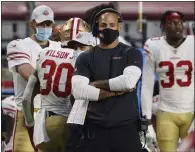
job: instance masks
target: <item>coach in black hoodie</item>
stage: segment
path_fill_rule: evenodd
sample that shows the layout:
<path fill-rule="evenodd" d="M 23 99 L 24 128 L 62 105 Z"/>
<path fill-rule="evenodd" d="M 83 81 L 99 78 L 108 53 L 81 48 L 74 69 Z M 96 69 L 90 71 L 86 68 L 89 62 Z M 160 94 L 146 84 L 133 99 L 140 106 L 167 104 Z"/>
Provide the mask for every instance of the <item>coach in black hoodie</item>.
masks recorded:
<path fill-rule="evenodd" d="M 84 127 L 84 139 L 86 147 L 85 146 L 87 152 L 137 152 L 141 151 L 141 145 L 139 137 L 139 129 L 138 125 L 139 115 L 137 105 L 137 99 L 136 88 L 138 80 L 140 79 L 142 66 L 142 55 L 137 49 L 128 46 L 118 41 L 121 18 L 120 14 L 110 7 L 99 11 L 94 18 L 91 26 L 93 35 L 100 39 L 100 45 L 95 47 L 90 50 L 83 53 L 77 59 L 75 67 L 75 74 L 72 79 L 72 86 L 73 94 L 75 99 L 89 100 L 89 105 L 87 113 L 86 120 Z"/>

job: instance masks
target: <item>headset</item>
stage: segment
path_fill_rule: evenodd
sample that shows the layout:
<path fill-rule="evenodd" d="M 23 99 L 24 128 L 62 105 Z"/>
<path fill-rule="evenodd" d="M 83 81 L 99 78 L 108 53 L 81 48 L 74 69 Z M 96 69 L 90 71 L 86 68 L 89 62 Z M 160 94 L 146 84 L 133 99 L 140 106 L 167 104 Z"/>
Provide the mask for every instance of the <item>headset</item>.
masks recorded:
<path fill-rule="evenodd" d="M 101 11 L 96 14 L 92 21 L 92 33 L 94 37 L 98 37 L 97 36 L 99 32 L 98 27 L 98 20 L 97 20 L 99 16 L 106 12 L 110 12 L 114 13 L 118 15 L 118 22 L 121 23 L 123 22 L 122 16 L 120 15 L 121 14 L 114 9 L 112 8 L 105 8 L 107 9 L 102 9 Z"/>

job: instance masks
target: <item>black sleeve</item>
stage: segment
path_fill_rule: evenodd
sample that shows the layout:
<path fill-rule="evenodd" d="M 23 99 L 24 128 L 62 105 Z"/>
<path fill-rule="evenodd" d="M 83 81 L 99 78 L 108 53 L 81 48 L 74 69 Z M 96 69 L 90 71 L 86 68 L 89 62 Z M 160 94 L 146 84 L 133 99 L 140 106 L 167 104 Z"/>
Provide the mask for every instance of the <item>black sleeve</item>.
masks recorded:
<path fill-rule="evenodd" d="M 1 132 L 6 132 L 6 118 L 3 112 L 3 109 L 1 107 L 1 120 L 2 118 L 1 128 L 2 128 Z"/>
<path fill-rule="evenodd" d="M 131 66 L 134 65 L 138 67 L 142 70 L 143 66 L 143 58 L 142 54 L 138 49 L 132 48 L 128 51 L 128 55 L 127 66 Z"/>
<path fill-rule="evenodd" d="M 89 59 L 89 55 L 84 52 L 85 53 L 80 54 L 76 61 L 75 68 L 75 74 L 73 75 L 79 75 L 84 76 L 90 79 L 90 74 Z"/>

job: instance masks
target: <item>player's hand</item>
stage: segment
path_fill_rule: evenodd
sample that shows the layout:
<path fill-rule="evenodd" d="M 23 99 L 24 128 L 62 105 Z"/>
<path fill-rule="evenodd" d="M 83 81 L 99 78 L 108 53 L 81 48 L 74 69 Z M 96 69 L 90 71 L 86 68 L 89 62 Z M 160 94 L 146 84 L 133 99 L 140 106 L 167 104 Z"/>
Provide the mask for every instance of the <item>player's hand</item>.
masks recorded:
<path fill-rule="evenodd" d="M 105 96 L 110 97 L 112 97 L 121 95 L 125 93 L 126 92 L 117 92 L 107 91 L 104 93 L 108 94 Z"/>
<path fill-rule="evenodd" d="M 94 82 L 91 82 L 88 84 L 94 87 L 96 87 L 96 81 L 92 81 Z"/>
<path fill-rule="evenodd" d="M 146 139 L 143 132 L 141 132 L 140 135 L 140 139 L 142 146 L 142 151 L 146 152 L 144 151 L 151 152 L 158 152 L 161 151 L 157 149 L 159 149 L 157 144 L 154 139 L 148 136 L 148 138 L 146 135 Z"/>
<path fill-rule="evenodd" d="M 136 85 L 135 87 L 129 90 L 124 91 L 126 92 L 132 92 L 136 90 Z"/>
<path fill-rule="evenodd" d="M 116 97 L 117 96 L 118 96 L 123 94 L 127 92 L 114 92 Z"/>
<path fill-rule="evenodd" d="M 146 136 L 147 143 L 150 143 L 151 145 L 152 148 L 153 146 L 156 147 L 157 145 L 157 143 L 156 134 L 152 125 L 150 125 L 149 124 L 148 129 Z"/>
<path fill-rule="evenodd" d="M 157 151 L 158 147 L 157 141 L 156 137 L 156 134 L 154 130 L 153 125 L 149 125 L 148 127 L 148 131 L 146 135 L 146 141 L 149 148 L 152 152 L 157 152 L 158 150 Z"/>
<path fill-rule="evenodd" d="M 194 127 L 195 123 L 194 125 L 194 120 L 193 120 L 191 125 L 189 129 L 188 130 L 188 134 L 192 132 L 193 130 L 194 132 Z"/>
<path fill-rule="evenodd" d="M 146 135 L 147 138 L 153 138 L 156 142 L 156 134 L 152 125 L 149 125 L 148 127 L 148 131 Z"/>
<path fill-rule="evenodd" d="M 135 90 L 137 88 L 135 87 L 131 89 L 126 91 L 119 92 L 115 92 L 115 96 L 123 95 L 123 94 L 131 92 Z"/>

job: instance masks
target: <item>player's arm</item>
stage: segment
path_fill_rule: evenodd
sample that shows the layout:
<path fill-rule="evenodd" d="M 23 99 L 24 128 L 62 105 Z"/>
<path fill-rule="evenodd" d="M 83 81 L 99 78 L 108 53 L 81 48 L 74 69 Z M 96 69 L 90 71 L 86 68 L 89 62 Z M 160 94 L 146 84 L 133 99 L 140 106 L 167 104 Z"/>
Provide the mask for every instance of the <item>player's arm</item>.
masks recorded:
<path fill-rule="evenodd" d="M 153 52 L 151 51 L 146 50 L 145 53 L 146 53 L 144 66 L 143 71 L 142 79 L 141 98 L 141 102 L 142 114 L 145 115 L 146 115 L 147 119 L 151 119 L 152 115 L 152 107 L 153 91 L 155 79 L 155 74 L 154 76 L 155 71 L 155 67 L 154 58 Z"/>
<path fill-rule="evenodd" d="M 29 77 L 32 75 L 35 70 L 32 66 L 31 64 L 27 63 L 28 64 L 23 64 L 19 65 L 16 67 L 18 72 L 24 79 L 28 81 Z"/>
<path fill-rule="evenodd" d="M 20 41 L 19 41 L 13 40 L 15 41 L 10 42 L 7 47 L 7 57 L 9 69 L 12 72 L 17 72 L 27 81 L 31 74 L 33 74 L 34 70 L 34 69 L 30 63 L 30 55 L 31 55 L 26 48 L 22 45 Z"/>
<path fill-rule="evenodd" d="M 39 81 L 37 76 L 37 72 L 35 71 L 33 75 L 30 76 L 25 90 L 24 92 L 22 104 L 22 109 L 24 114 L 25 122 L 28 127 L 30 127 L 34 126 L 34 117 L 33 115 L 34 111 L 34 107 L 33 100 L 35 96 L 39 93 L 40 93 L 40 86 Z"/>
<path fill-rule="evenodd" d="M 128 51 L 128 56 L 129 62 L 128 60 L 127 66 L 124 70 L 122 75 L 119 76 L 108 80 L 102 80 L 93 82 L 93 83 L 95 87 L 111 91 L 128 91 L 136 87 L 136 85 L 139 79 L 140 79 L 142 66 L 143 58 L 141 52 L 137 50 L 133 49 L 132 51 Z M 136 53 L 135 54 L 135 55 L 132 54 Z M 132 58 L 133 56 L 133 60 Z"/>
<path fill-rule="evenodd" d="M 36 152 L 37 150 L 37 149 L 34 144 L 33 140 L 34 124 L 34 106 L 33 102 L 34 98 L 40 91 L 40 86 L 37 75 L 36 70 L 35 73 L 30 76 L 25 90 L 23 95 L 22 106 L 22 110 L 24 115 L 26 127 L 28 132 L 32 147 L 33 147 Z"/>
<path fill-rule="evenodd" d="M 97 88 L 91 85 L 89 85 L 89 79 L 86 77 L 78 75 L 74 75 L 76 76 L 73 76 L 72 81 L 72 92 L 74 96 L 75 99 L 77 100 L 81 99 L 79 100 L 97 101 L 108 98 L 109 97 L 116 96 L 122 94 L 123 94 L 123 92 L 121 93 L 116 93 L 112 92 Z"/>
<path fill-rule="evenodd" d="M 38 74 L 37 70 L 35 70 L 33 74 L 31 75 L 30 76 L 26 87 L 23 95 L 23 100 L 22 104 L 23 108 L 22 108 L 23 110 L 26 126 L 31 127 L 34 125 L 34 102 L 33 104 L 34 99 L 37 94 L 40 94 L 40 83 L 38 78 Z M 39 69 L 39 65 L 41 53 L 40 51 L 40 55 L 39 53 L 36 65 L 36 69 L 38 69 Z"/>
<path fill-rule="evenodd" d="M 86 56 L 83 54 L 81 54 L 78 58 L 75 65 L 76 69 L 75 75 L 72 78 L 72 93 L 75 99 L 78 100 L 80 99 L 81 100 L 97 101 L 110 97 L 117 95 L 113 92 L 108 91 L 101 89 L 95 88 L 95 87 L 89 84 L 90 73 L 88 65 L 89 64 L 88 61 L 87 56 Z"/>

